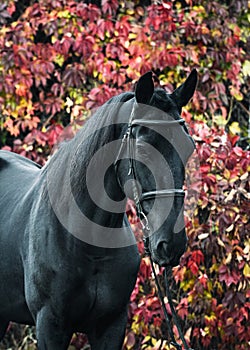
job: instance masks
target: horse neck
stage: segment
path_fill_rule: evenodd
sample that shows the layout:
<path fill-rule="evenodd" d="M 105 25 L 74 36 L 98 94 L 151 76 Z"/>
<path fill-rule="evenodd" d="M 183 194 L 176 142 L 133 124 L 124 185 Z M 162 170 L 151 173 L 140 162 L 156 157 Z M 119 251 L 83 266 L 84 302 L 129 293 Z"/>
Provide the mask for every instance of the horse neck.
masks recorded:
<path fill-rule="evenodd" d="M 77 135 L 70 141 L 64 144 L 51 159 L 46 167 L 47 179 L 47 190 L 53 210 L 56 215 L 58 220 L 67 231 L 83 241 L 97 246 L 114 247 L 127 246 L 133 244 L 133 238 L 127 226 L 124 226 L 124 216 L 126 204 L 126 199 L 117 181 L 115 170 L 113 164 L 116 157 L 127 122 L 122 117 L 122 124 L 115 123 L 119 118 L 113 123 L 110 121 L 105 124 L 103 128 L 99 128 L 93 132 L 96 125 L 100 125 L 100 116 L 92 116 L 89 121 Z M 109 240 L 113 235 L 116 228 L 121 230 L 114 234 L 118 236 L 117 244 Z M 100 244 L 99 239 L 100 235 L 104 235 L 105 239 Z M 130 114 L 128 109 L 125 114 L 127 120 Z M 110 150 L 105 148 L 109 145 L 113 145 Z M 113 140 L 117 140 L 114 145 Z"/>
<path fill-rule="evenodd" d="M 118 226 L 122 221 L 125 209 L 125 204 L 124 195 L 117 181 L 117 177 L 113 163 L 116 157 L 120 143 L 120 137 L 121 129 L 114 124 L 106 125 L 102 128 L 99 128 L 89 135 L 89 129 L 93 130 L 95 123 L 94 116 L 92 122 L 83 129 L 83 133 L 78 135 L 78 148 L 72 163 L 71 180 L 72 178 L 72 189 L 76 200 L 81 209 L 90 217 L 96 220 L 102 224 L 106 224 Z"/>
<path fill-rule="evenodd" d="M 114 213 L 116 215 L 111 215 L 113 219 L 121 220 L 124 212 L 126 203 L 124 199 L 124 195 L 118 183 L 114 163 L 117 157 L 122 138 L 127 129 L 128 124 L 134 102 L 130 94 L 127 101 L 125 93 L 124 102 L 117 102 L 115 97 L 115 103 L 106 104 L 100 108 L 96 114 L 91 117 L 87 124 L 76 137 L 75 141 L 76 145 L 74 146 L 77 150 L 74 157 L 74 170 L 72 173 L 75 179 L 72 183 L 76 185 L 75 190 L 76 195 L 79 196 L 79 203 L 86 203 L 90 211 L 98 215 L 98 209 L 102 207 L 102 216 L 105 220 L 105 208 L 109 213 L 107 220 L 111 220 L 110 213 Z M 94 193 L 94 201 L 90 198 Z M 96 207 L 93 202 L 98 202 Z M 118 210 L 122 215 L 117 215 Z M 79 192 L 79 185 L 81 189 Z"/>

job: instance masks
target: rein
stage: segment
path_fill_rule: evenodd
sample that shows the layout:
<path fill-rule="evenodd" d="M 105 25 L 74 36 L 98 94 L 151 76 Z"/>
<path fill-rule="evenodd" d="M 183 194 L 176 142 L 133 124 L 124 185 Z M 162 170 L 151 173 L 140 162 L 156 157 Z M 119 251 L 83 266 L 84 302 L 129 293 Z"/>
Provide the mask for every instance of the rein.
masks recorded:
<path fill-rule="evenodd" d="M 149 256 L 151 265 L 157 288 L 158 295 L 161 303 L 169 334 L 171 339 L 170 344 L 174 346 L 178 350 L 182 350 L 182 345 L 177 343 L 172 329 L 170 320 L 167 311 L 163 295 L 156 272 L 149 247 L 149 236 L 151 231 L 147 217 L 143 210 L 142 203 L 143 201 L 156 198 L 163 198 L 177 196 L 185 197 L 185 191 L 181 189 L 166 189 L 144 192 L 146 193 L 140 193 L 136 179 L 138 178 L 136 173 L 135 158 L 134 142 L 132 142 L 132 130 L 134 126 L 154 126 L 159 125 L 169 127 L 177 125 L 183 125 L 185 129 L 185 123 L 184 119 L 172 120 L 154 120 L 134 119 L 135 108 L 133 108 L 126 132 L 123 137 L 121 145 L 114 163 L 115 171 L 117 173 L 118 162 L 125 147 L 127 147 L 127 152 L 129 160 L 129 165 L 128 176 L 132 176 L 133 180 L 132 185 L 133 199 L 135 203 L 137 214 L 140 220 L 143 230 L 145 253 Z M 169 267 L 164 269 L 164 277 L 166 289 L 166 293 L 174 321 L 185 350 L 194 350 L 189 348 L 182 332 L 177 314 L 173 303 L 167 274 L 172 272 L 171 267 Z M 118 175 L 117 178 L 118 182 L 121 186 Z"/>
<path fill-rule="evenodd" d="M 176 340 L 171 326 L 171 322 L 169 318 L 164 300 L 164 298 L 156 272 L 149 248 L 148 239 L 148 235 L 146 238 L 144 235 L 144 241 L 145 253 L 149 256 L 151 265 L 157 289 L 158 296 L 160 300 L 164 315 L 168 330 L 171 340 L 170 344 L 174 346 L 178 350 L 182 350 L 182 346 Z M 181 340 L 185 350 L 194 350 L 188 347 L 187 343 L 183 334 L 177 314 L 174 306 L 170 289 L 169 285 L 168 274 L 169 272 L 172 277 L 172 271 L 171 267 L 169 267 L 164 269 L 164 278 L 166 290 L 166 294 L 170 307 L 173 318 L 178 331 L 179 336 Z M 144 229 L 143 232 L 144 234 Z"/>

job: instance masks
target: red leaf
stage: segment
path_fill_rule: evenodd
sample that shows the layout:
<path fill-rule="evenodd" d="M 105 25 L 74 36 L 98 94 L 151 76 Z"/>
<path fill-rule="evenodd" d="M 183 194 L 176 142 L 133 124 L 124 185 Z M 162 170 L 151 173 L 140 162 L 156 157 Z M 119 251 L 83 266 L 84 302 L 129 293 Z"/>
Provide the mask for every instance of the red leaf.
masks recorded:
<path fill-rule="evenodd" d="M 204 256 L 201 250 L 195 250 L 197 251 L 193 251 L 191 257 L 191 259 L 199 265 L 200 265 L 201 262 L 204 262 Z"/>
<path fill-rule="evenodd" d="M 179 304 L 176 308 L 178 310 L 178 314 L 183 320 L 187 315 L 188 317 L 188 299 L 186 298 L 182 298 L 180 303 Z"/>
<path fill-rule="evenodd" d="M 60 125 L 52 125 L 52 126 L 49 131 L 48 134 L 49 135 L 48 138 L 48 144 L 51 146 L 53 146 L 56 142 L 63 129 L 64 128 Z"/>
<path fill-rule="evenodd" d="M 202 285 L 204 288 L 208 288 L 207 287 L 208 276 L 205 274 L 203 274 L 203 275 L 199 277 L 199 281 Z"/>
<path fill-rule="evenodd" d="M 238 157 L 242 157 L 244 153 L 245 152 L 241 149 L 243 148 L 238 147 L 235 147 L 234 146 L 233 151 Z"/>
<path fill-rule="evenodd" d="M 197 274 L 199 270 L 198 266 L 195 261 L 190 260 L 189 262 L 188 260 L 188 269 L 189 267 L 191 271 L 194 275 L 198 275 Z"/>
<path fill-rule="evenodd" d="M 116 0 L 102 0 L 102 9 L 103 13 L 109 13 L 107 14 L 111 15 L 116 12 L 118 7 L 119 7 L 119 2 Z"/>
<path fill-rule="evenodd" d="M 236 285 L 240 279 L 240 274 L 233 270 L 234 271 L 230 271 L 230 270 L 226 265 L 222 265 L 219 269 L 219 281 L 222 282 L 224 281 L 228 287 L 232 284 L 234 284 Z"/>

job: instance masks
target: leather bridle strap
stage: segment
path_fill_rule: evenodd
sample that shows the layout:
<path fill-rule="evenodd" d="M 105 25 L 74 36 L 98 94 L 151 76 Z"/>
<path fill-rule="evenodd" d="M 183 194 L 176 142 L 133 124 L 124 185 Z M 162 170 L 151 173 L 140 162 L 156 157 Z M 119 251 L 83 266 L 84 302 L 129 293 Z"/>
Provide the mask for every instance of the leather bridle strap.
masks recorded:
<path fill-rule="evenodd" d="M 185 191 L 181 189 L 171 189 L 167 190 L 150 191 L 143 193 L 142 192 L 140 199 L 141 202 L 145 200 L 154 199 L 156 198 L 154 197 L 160 198 L 164 198 L 169 197 L 178 196 L 182 197 L 185 196 Z"/>
<path fill-rule="evenodd" d="M 155 120 L 139 119 L 135 119 L 131 121 L 131 125 L 133 126 L 137 125 L 138 126 L 145 126 L 152 127 L 159 126 L 159 125 L 168 127 L 171 126 L 179 125 L 183 125 L 185 124 L 185 120 L 182 118 L 175 120 Z"/>

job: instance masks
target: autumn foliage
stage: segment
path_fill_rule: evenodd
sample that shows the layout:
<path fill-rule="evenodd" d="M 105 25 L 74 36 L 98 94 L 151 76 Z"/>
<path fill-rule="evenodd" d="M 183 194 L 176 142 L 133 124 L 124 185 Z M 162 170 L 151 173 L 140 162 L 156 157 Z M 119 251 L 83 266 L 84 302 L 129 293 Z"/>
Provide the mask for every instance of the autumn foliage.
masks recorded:
<path fill-rule="evenodd" d="M 195 161 L 191 159 L 186 176 L 196 180 L 188 185 L 186 228 L 189 239 L 189 246 L 178 267 L 174 269 L 173 295 L 188 344 L 195 349 L 248 350 L 250 345 L 249 326 L 249 279 L 250 275 L 249 198 L 249 184 L 250 154 L 248 148 L 250 59 L 249 2 L 244 0 L 210 1 L 189 0 L 183 1 L 131 1 L 103 0 L 99 2 L 63 0 L 23 1 L 10 0 L 0 3 L 0 147 L 24 155 L 44 165 L 56 142 L 73 135 L 89 116 L 92 109 L 101 105 L 110 97 L 126 90 L 131 90 L 139 75 L 153 69 L 157 84 L 171 91 L 181 83 L 191 69 L 197 67 L 199 74 L 199 84 L 195 96 L 187 109 L 183 113 L 197 146 Z M 136 285 L 131 298 L 128 327 L 123 350 L 148 349 L 169 349 L 167 333 L 155 287 L 148 258 L 144 256 L 143 245 L 140 241 L 138 246 L 142 256 L 141 266 Z M 71 345 L 76 349 L 83 349 L 87 339 L 82 335 L 75 335 Z M 26 329 L 27 342 L 21 349 L 34 349 L 31 331 Z M 132 205 L 130 211 L 131 222 L 136 234 L 140 236 Z"/>

